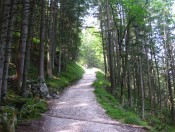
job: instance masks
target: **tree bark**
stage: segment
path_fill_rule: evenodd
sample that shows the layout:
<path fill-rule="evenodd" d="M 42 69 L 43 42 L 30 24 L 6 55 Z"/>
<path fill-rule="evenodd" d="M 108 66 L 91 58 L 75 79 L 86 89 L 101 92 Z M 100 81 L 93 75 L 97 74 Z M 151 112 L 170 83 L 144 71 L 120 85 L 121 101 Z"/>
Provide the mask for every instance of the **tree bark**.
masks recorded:
<path fill-rule="evenodd" d="M 41 3 L 41 19 L 40 24 L 41 22 L 40 31 L 40 58 L 39 63 L 40 61 L 39 68 L 39 78 L 40 82 L 44 82 L 45 81 L 44 76 L 44 51 L 45 37 L 45 0 L 42 0 Z"/>
<path fill-rule="evenodd" d="M 2 96 L 2 100 L 4 101 L 6 100 L 7 88 L 7 81 L 8 77 L 9 65 L 11 57 L 11 47 L 13 34 L 12 33 L 13 28 L 14 12 L 16 2 L 15 0 L 11 0 L 10 7 L 8 22 L 8 26 L 6 30 L 7 30 L 7 36 L 6 40 L 5 53 L 3 71 L 2 86 L 2 93 L 1 91 Z"/>
<path fill-rule="evenodd" d="M 100 5 L 100 10 L 99 8 L 100 16 L 100 23 L 101 33 L 102 43 L 103 53 L 104 63 L 105 77 L 107 77 L 107 68 L 106 55 L 105 50 L 106 52 L 105 47 L 104 36 L 103 25 L 103 21 L 102 23 L 103 19 L 102 16 L 103 18 L 102 9 L 102 5 Z"/>
<path fill-rule="evenodd" d="M 10 0 L 6 0 L 2 2 L 2 7 L 3 7 L 1 11 L 1 15 L 0 18 L 1 16 L 0 25 L 0 100 L 1 98 L 2 82 L 3 76 L 4 59 L 4 51 L 6 42 L 7 34 L 8 20 L 10 8 Z"/>
<path fill-rule="evenodd" d="M 21 91 L 23 79 L 24 63 L 25 58 L 26 44 L 28 29 L 28 20 L 29 4 L 29 0 L 24 0 L 22 4 L 23 4 L 22 7 L 23 5 L 22 16 L 21 31 L 21 33 L 19 47 L 19 51 L 17 61 L 16 79 L 17 85 L 17 89 L 18 93 L 22 94 L 20 93 L 23 91 Z"/>
<path fill-rule="evenodd" d="M 23 76 L 22 91 L 22 96 L 24 96 L 25 98 L 26 94 L 26 88 L 27 74 L 29 69 L 30 61 L 30 52 L 33 36 L 33 23 L 34 15 L 33 17 L 35 10 L 34 12 L 35 4 L 36 4 L 34 0 L 31 0 L 30 3 L 30 7 L 29 20 L 29 24 L 28 35 L 26 48 L 25 57 L 24 65 L 24 69 L 23 74 L 24 72 Z"/>
<path fill-rule="evenodd" d="M 53 55 L 52 57 L 53 42 L 53 24 L 52 26 L 53 22 L 53 15 L 52 17 L 53 13 L 52 15 L 53 11 L 52 9 L 53 7 L 53 0 L 50 0 L 50 8 L 49 19 L 49 23 L 48 27 L 49 25 L 48 29 L 49 27 L 48 38 L 48 43 L 47 58 L 47 75 L 50 79 L 51 78 L 53 77 L 52 72 L 52 63 L 53 57 L 52 59 Z"/>
<path fill-rule="evenodd" d="M 109 5 L 109 0 L 107 0 L 106 3 L 107 18 L 107 29 L 108 41 L 109 55 L 109 63 L 110 77 L 111 87 L 110 91 L 113 95 L 114 94 L 115 88 L 116 87 L 115 84 L 115 76 L 113 62 L 113 48 L 112 50 L 113 47 L 111 41 L 111 37 L 110 24 L 110 20 Z"/>

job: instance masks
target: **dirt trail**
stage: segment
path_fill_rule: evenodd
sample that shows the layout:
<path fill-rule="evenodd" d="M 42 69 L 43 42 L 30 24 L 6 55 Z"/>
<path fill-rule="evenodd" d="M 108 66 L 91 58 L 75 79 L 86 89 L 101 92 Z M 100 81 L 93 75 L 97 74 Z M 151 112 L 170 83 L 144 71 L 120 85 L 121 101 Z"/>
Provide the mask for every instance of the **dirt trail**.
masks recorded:
<path fill-rule="evenodd" d="M 93 93 L 94 88 L 91 85 L 96 78 L 95 77 L 95 70 L 86 70 L 86 72 L 81 80 L 76 83 L 76 84 L 65 90 L 60 99 L 54 100 L 51 103 L 51 107 L 49 111 L 44 114 L 43 115 L 41 120 L 33 122 L 31 125 L 27 126 L 22 126 L 18 127 L 17 132 L 141 132 L 145 131 L 139 128 L 138 128 L 120 124 L 120 123 L 110 119 L 105 113 L 105 110 L 101 108 L 99 104 L 97 102 L 95 97 Z"/>

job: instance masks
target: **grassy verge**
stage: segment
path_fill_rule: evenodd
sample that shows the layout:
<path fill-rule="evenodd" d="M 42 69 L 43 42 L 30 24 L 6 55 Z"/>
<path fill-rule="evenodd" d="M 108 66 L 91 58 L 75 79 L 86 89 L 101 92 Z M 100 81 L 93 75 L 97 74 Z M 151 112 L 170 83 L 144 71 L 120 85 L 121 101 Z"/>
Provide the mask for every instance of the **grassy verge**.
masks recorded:
<path fill-rule="evenodd" d="M 140 125 L 146 127 L 148 127 L 147 123 L 144 121 L 142 121 L 140 117 L 133 112 L 125 110 L 125 109 L 121 107 L 121 106 L 112 95 L 108 93 L 105 89 L 110 86 L 110 83 L 105 79 L 103 74 L 101 72 L 97 72 L 97 79 L 93 84 L 94 88 L 95 86 L 95 90 L 94 92 L 96 95 L 97 99 L 102 106 L 106 111 L 107 114 L 113 119 L 115 119 L 121 122 L 128 124 Z"/>
<path fill-rule="evenodd" d="M 56 75 L 51 79 L 47 78 L 49 79 L 46 79 L 46 83 L 49 88 L 50 92 L 60 92 L 67 86 L 79 79 L 81 79 L 84 72 L 84 69 L 82 67 L 75 63 L 70 63 L 67 65 L 67 69 L 66 72 L 63 72 L 59 75 L 60 76 Z"/>
<path fill-rule="evenodd" d="M 107 93 L 107 89 L 111 86 L 110 85 L 109 81 L 106 80 L 103 73 L 99 72 L 97 72 L 96 75 L 97 79 L 93 84 L 94 88 L 95 86 L 95 90 L 94 92 L 96 95 L 98 101 L 106 111 L 106 112 L 111 118 L 127 124 L 138 125 L 143 126 L 147 128 L 151 128 L 151 130 L 149 131 L 156 132 L 165 132 L 163 131 L 171 132 L 175 132 L 175 128 L 174 126 L 166 125 L 166 126 L 162 124 L 166 124 L 162 122 L 157 118 L 152 116 L 148 116 L 149 114 L 145 111 L 146 118 L 143 120 L 139 117 L 140 116 L 130 109 L 126 109 L 121 106 L 119 102 L 108 92 Z M 151 121 L 152 125 L 150 127 L 150 123 Z"/>

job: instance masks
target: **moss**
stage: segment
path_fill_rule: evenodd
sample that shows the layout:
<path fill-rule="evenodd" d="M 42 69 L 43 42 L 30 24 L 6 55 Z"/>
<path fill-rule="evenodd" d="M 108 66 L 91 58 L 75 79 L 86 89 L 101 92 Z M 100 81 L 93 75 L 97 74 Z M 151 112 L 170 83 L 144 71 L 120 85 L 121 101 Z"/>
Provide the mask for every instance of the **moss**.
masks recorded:
<path fill-rule="evenodd" d="M 19 96 L 18 96 L 13 93 L 8 93 L 7 101 L 6 102 L 8 103 L 4 104 L 8 107 L 11 106 L 15 108 L 16 109 L 16 113 L 18 121 L 19 122 L 23 121 L 21 120 L 32 119 L 39 118 L 41 114 L 42 113 L 48 110 L 48 106 L 46 101 L 38 98 L 26 98 Z"/>
<path fill-rule="evenodd" d="M 2 108 L 1 106 L 0 115 L 0 123 L 1 123 L 3 127 L 2 126 L 2 130 L 6 132 L 6 131 L 10 132 L 14 132 L 15 131 L 15 127 L 17 123 L 16 115 L 16 111 L 15 108 L 8 106 L 3 106 Z"/>
<path fill-rule="evenodd" d="M 29 119 L 38 118 L 42 115 L 40 114 L 48 110 L 48 107 L 46 101 L 36 98 L 37 99 L 28 99 L 25 104 L 21 107 L 20 112 L 17 114 L 19 114 L 19 118 L 20 120 L 23 119 Z"/>

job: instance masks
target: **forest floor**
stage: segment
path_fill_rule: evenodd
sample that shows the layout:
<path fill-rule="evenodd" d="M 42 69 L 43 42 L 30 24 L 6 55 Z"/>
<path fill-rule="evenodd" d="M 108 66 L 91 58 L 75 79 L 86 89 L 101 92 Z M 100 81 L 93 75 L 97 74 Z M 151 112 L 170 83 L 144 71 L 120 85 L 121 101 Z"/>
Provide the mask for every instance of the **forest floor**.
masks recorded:
<path fill-rule="evenodd" d="M 93 92 L 94 88 L 90 85 L 96 80 L 95 74 L 95 70 L 90 69 L 92 70 L 86 70 L 86 72 L 81 80 L 80 80 L 75 84 L 65 90 L 59 99 L 51 100 L 49 103 L 50 107 L 49 111 L 43 114 L 41 119 L 36 121 L 34 121 L 28 124 L 24 124 L 19 126 L 16 131 L 19 132 L 74 132 L 144 132 L 144 130 L 136 126 L 134 126 L 122 124 L 109 118 L 106 114 L 104 109 L 97 103 L 96 98 Z"/>

